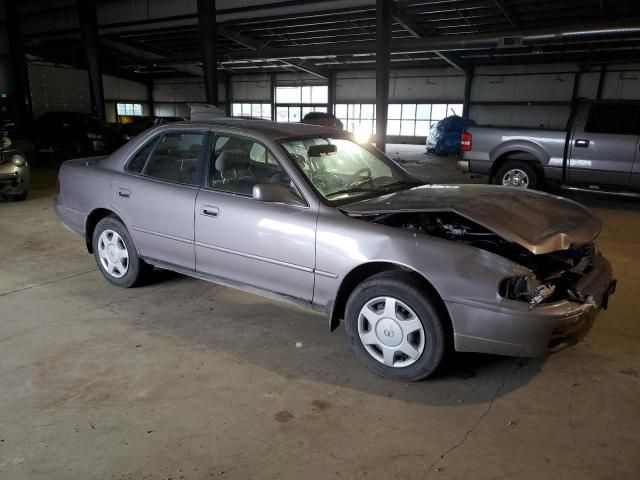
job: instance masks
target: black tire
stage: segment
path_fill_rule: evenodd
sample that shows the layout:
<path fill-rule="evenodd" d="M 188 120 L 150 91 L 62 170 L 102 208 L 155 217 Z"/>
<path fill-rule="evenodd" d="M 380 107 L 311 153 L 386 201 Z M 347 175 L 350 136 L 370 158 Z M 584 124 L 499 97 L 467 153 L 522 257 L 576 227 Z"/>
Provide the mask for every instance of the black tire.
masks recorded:
<path fill-rule="evenodd" d="M 125 288 L 130 288 L 144 284 L 149 278 L 153 271 L 153 267 L 145 262 L 139 257 L 136 249 L 126 228 L 119 219 L 113 216 L 107 216 L 98 222 L 93 232 L 92 243 L 94 255 L 98 267 L 105 278 L 110 282 L 118 286 Z M 99 255 L 98 243 L 100 236 L 106 230 L 111 230 L 115 232 L 120 236 L 124 243 L 128 252 L 128 266 L 125 274 L 119 278 L 114 277 L 107 271 L 103 265 Z"/>
<path fill-rule="evenodd" d="M 493 178 L 493 183 L 497 185 L 503 185 L 503 179 L 506 173 L 510 170 L 518 169 L 524 172 L 529 179 L 527 188 L 532 189 L 536 189 L 540 187 L 542 178 L 540 174 L 533 163 L 525 161 L 513 160 L 508 160 L 497 169 Z"/>
<path fill-rule="evenodd" d="M 404 381 L 417 381 L 430 376 L 438 369 L 446 352 L 448 343 L 448 334 L 446 314 L 435 299 L 435 292 L 431 292 L 419 284 L 415 276 L 404 272 L 383 272 L 367 279 L 355 288 L 347 301 L 345 317 L 345 329 L 347 337 L 356 356 L 365 363 L 370 370 L 379 375 L 387 378 Z M 383 296 L 394 297 L 404 303 L 414 311 L 423 327 L 424 335 L 424 350 L 415 362 L 405 367 L 394 367 L 388 366 L 375 359 L 364 346 L 358 332 L 358 322 L 361 309 L 368 301 Z"/>

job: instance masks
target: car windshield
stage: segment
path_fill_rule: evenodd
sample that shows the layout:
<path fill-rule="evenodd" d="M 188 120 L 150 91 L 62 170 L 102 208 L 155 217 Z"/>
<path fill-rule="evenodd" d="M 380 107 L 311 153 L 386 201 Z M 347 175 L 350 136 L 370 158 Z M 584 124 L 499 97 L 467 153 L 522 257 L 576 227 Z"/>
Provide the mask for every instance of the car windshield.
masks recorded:
<path fill-rule="evenodd" d="M 394 189 L 415 185 L 420 183 L 391 161 L 350 140 L 341 138 L 324 138 L 317 137 L 282 141 L 282 145 L 289 155 L 313 186 L 326 200 L 336 203 L 362 196 L 369 196 L 386 193 Z"/>

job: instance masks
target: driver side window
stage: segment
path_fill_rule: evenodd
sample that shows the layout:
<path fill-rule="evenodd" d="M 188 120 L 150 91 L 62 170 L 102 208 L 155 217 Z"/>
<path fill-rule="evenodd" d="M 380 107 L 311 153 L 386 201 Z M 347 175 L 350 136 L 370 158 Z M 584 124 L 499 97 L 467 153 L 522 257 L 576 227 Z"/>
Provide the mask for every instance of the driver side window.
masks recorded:
<path fill-rule="evenodd" d="M 291 187 L 291 179 L 272 153 L 261 143 L 249 138 L 227 135 L 218 135 L 215 140 L 209 163 L 208 186 L 214 190 L 248 196 L 252 196 L 254 184 L 281 184 Z"/>

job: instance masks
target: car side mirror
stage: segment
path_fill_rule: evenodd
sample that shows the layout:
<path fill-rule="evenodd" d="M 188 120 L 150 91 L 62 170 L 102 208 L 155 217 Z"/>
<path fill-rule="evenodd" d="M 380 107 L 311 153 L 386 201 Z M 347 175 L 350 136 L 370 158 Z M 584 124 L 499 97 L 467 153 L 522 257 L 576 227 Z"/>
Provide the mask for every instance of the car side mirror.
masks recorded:
<path fill-rule="evenodd" d="M 255 200 L 268 203 L 278 203 L 295 206 L 306 206 L 305 201 L 298 195 L 282 184 L 257 184 L 253 186 L 252 196 Z"/>

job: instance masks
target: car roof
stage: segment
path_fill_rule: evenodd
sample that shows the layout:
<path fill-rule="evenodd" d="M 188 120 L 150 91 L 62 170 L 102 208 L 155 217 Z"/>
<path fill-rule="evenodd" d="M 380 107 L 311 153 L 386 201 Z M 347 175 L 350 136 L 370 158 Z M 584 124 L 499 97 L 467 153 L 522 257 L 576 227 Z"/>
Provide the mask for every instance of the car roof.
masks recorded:
<path fill-rule="evenodd" d="M 274 139 L 278 138 L 311 136 L 316 135 L 328 136 L 327 135 L 346 137 L 345 132 L 335 129 L 327 127 L 298 123 L 283 123 L 266 120 L 259 120 L 240 118 L 223 117 L 204 121 L 192 122 L 184 122 L 184 124 L 195 125 L 220 126 L 240 129 L 246 131 L 259 133 Z M 178 125 L 183 122 L 178 122 L 170 125 Z"/>

